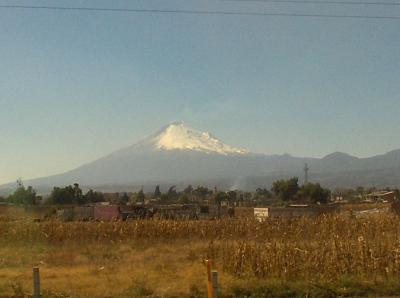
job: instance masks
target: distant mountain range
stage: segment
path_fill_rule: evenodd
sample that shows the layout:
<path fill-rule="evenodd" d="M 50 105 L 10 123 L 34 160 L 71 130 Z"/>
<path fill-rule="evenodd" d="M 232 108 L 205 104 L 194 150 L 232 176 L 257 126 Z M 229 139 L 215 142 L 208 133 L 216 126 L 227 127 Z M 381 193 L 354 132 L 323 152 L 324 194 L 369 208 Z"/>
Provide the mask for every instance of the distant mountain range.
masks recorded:
<path fill-rule="evenodd" d="M 302 183 L 303 169 L 306 162 L 309 167 L 309 180 L 331 188 L 365 186 L 388 187 L 400 186 L 400 149 L 385 154 L 367 158 L 359 158 L 340 152 L 336 152 L 321 158 L 307 158 L 295 157 L 287 154 L 281 155 L 272 155 L 256 154 L 224 144 L 209 133 L 201 132 L 188 127 L 181 121 L 167 125 L 155 134 L 129 147 L 121 149 L 99 159 L 62 174 L 24 181 L 25 185 L 32 185 L 40 192 L 49 192 L 53 186 L 62 186 L 77 182 L 86 189 L 91 188 L 104 191 L 129 191 L 136 190 L 143 186 L 147 190 L 152 190 L 154 186 L 158 184 L 165 187 L 172 185 L 183 186 L 189 184 L 197 185 L 216 186 L 222 189 L 231 189 L 254 190 L 258 187 L 269 187 L 275 179 L 298 176 Z M 15 183 L 11 183 L 0 186 L 0 193 L 8 193 L 15 188 Z"/>

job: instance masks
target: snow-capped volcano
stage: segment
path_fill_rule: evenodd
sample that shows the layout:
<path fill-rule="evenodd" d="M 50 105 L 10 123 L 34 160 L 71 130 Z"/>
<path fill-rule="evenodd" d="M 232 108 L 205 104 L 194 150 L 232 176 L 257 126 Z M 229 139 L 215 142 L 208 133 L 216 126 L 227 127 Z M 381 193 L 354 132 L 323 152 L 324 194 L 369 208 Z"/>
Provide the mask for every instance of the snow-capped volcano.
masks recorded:
<path fill-rule="evenodd" d="M 202 132 L 189 127 L 182 122 L 175 122 L 166 126 L 156 134 L 135 145 L 139 147 L 152 147 L 153 149 L 164 150 L 189 150 L 198 151 L 206 153 L 217 153 L 225 155 L 234 154 L 245 154 L 246 150 L 239 149 L 225 144 L 207 132 Z"/>
<path fill-rule="evenodd" d="M 180 122 L 175 122 L 164 127 L 158 132 L 131 146 L 120 149 L 98 159 L 66 172 L 56 175 L 24 181 L 26 185 L 30 185 L 42 192 L 49 192 L 55 186 L 62 186 L 78 183 L 87 189 L 92 188 L 96 190 L 117 191 L 137 190 L 139 186 L 147 186 L 147 190 L 153 190 L 155 185 L 163 185 L 168 188 L 172 185 L 179 185 L 184 186 L 188 184 L 214 186 L 225 189 L 231 189 L 254 190 L 258 187 L 270 186 L 274 180 L 292 176 L 302 177 L 305 162 L 311 169 L 311 179 L 324 185 L 334 187 L 351 187 L 360 185 L 369 186 L 400 186 L 400 150 L 393 151 L 386 154 L 369 158 L 358 158 L 341 153 L 334 153 L 321 159 L 315 158 L 301 158 L 288 155 L 267 155 L 251 153 L 225 144 L 210 134 L 193 129 Z M 0 191 L 7 194 L 15 189 L 15 182 L 0 186 Z"/>

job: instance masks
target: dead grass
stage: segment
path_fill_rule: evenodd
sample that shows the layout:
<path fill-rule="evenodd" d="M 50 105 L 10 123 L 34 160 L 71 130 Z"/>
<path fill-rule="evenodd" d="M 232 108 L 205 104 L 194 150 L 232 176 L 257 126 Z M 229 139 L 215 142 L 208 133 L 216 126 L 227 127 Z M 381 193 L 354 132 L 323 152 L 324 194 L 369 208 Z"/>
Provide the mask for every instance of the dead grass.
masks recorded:
<path fill-rule="evenodd" d="M 11 295 L 16 294 L 11 283 L 18 284 L 27 294 L 31 288 L 31 266 L 40 264 L 43 290 L 72 296 L 89 297 L 123 296 L 135 292 L 148 292 L 164 295 L 172 294 L 181 296 L 190 294 L 190 287 L 197 286 L 204 289 L 205 273 L 201 260 L 208 244 L 196 243 L 186 243 L 182 241 L 173 245 L 158 243 L 146 248 L 129 243 L 104 245 L 92 244 L 80 246 L 76 244 L 48 247 L 46 251 L 40 253 L 35 246 L 28 252 L 24 246 L 0 247 L 0 257 L 10 260 L 0 266 L 0 295 Z"/>
<path fill-rule="evenodd" d="M 4 221 L 0 226 L 0 295 L 15 295 L 31 292 L 31 267 L 38 264 L 41 269 L 42 287 L 46 297 L 204 297 L 206 286 L 205 270 L 202 260 L 209 255 L 218 269 L 221 288 L 221 297 L 291 297 L 295 296 L 326 297 L 357 295 L 398 295 L 400 291 L 397 281 L 400 277 L 400 229 L 397 216 L 383 214 L 378 217 L 359 219 L 342 216 L 331 216 L 316 218 L 284 219 L 272 219 L 262 223 L 249 219 L 210 221 L 153 221 L 64 223 L 53 221 L 39 223 L 15 221 Z"/>

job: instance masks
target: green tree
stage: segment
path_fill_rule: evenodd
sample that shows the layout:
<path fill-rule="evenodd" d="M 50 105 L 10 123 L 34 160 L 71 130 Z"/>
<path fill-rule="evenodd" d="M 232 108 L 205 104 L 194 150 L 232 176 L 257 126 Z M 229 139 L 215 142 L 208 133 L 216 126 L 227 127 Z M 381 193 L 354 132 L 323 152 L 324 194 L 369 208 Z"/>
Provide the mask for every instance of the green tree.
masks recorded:
<path fill-rule="evenodd" d="M 140 202 L 144 203 L 145 199 L 145 195 L 143 189 L 142 189 L 137 193 L 136 197 L 136 201 L 139 202 Z"/>
<path fill-rule="evenodd" d="M 359 185 L 356 189 L 356 192 L 361 196 L 363 196 L 365 194 L 365 190 L 364 187 L 360 186 Z"/>
<path fill-rule="evenodd" d="M 190 203 L 190 200 L 188 195 L 184 192 L 183 192 L 179 194 L 178 202 L 182 204 L 186 204 Z"/>
<path fill-rule="evenodd" d="M 174 185 L 170 187 L 167 193 L 168 200 L 171 201 L 176 200 L 178 196 L 178 194 L 176 190 L 176 186 Z"/>
<path fill-rule="evenodd" d="M 72 204 L 73 202 L 73 190 L 71 186 L 69 186 L 62 188 L 58 187 L 54 187 L 51 193 L 49 202 L 56 204 Z"/>
<path fill-rule="evenodd" d="M 85 201 L 89 203 L 105 202 L 103 201 L 105 201 L 103 193 L 99 192 L 96 192 L 91 189 L 85 194 Z"/>
<path fill-rule="evenodd" d="M 86 202 L 81 190 L 79 186 L 79 184 L 75 183 L 74 186 L 69 185 L 63 188 L 58 187 L 54 187 L 50 197 L 50 202 L 54 203 L 55 204 L 83 204 Z"/>
<path fill-rule="evenodd" d="M 26 189 L 20 179 L 17 182 L 17 188 L 13 194 L 12 194 L 8 197 L 8 201 L 12 203 L 19 204 L 33 205 L 37 203 L 37 199 L 36 192 L 32 187 L 33 186 L 28 186 Z"/>
<path fill-rule="evenodd" d="M 217 205 L 220 206 L 222 201 L 227 201 L 229 198 L 228 194 L 224 192 L 220 192 L 220 191 L 218 192 L 214 195 L 212 197 L 212 202 Z"/>
<path fill-rule="evenodd" d="M 271 189 L 274 194 L 281 199 L 285 201 L 294 200 L 295 196 L 299 190 L 298 179 L 297 177 L 294 177 L 287 180 L 279 180 L 274 182 Z"/>
<path fill-rule="evenodd" d="M 268 189 L 264 188 L 257 188 L 255 194 L 253 198 L 254 199 L 256 203 L 261 204 L 266 204 L 272 196 L 271 192 Z"/>
<path fill-rule="evenodd" d="M 237 192 L 235 191 L 228 191 L 226 194 L 227 200 L 232 202 L 236 201 L 238 196 L 237 197 Z"/>
<path fill-rule="evenodd" d="M 326 204 L 328 201 L 331 193 L 330 190 L 322 188 L 320 184 L 318 183 L 308 183 L 304 185 L 303 185 L 300 190 L 299 189 L 298 196 L 299 198 L 310 202 L 311 203 L 317 203 Z"/>
<path fill-rule="evenodd" d="M 207 188 L 208 187 L 198 186 L 197 188 L 193 190 L 193 195 L 201 199 L 205 199 L 208 196 L 212 194 L 212 191 Z"/>
<path fill-rule="evenodd" d="M 192 195 L 193 191 L 193 189 L 192 185 L 188 185 L 184 190 L 183 192 L 188 195 Z"/>
<path fill-rule="evenodd" d="M 85 200 L 85 196 L 84 198 L 83 193 L 78 183 L 74 183 L 73 192 L 73 203 L 78 204 L 82 204 L 86 203 Z"/>
<path fill-rule="evenodd" d="M 257 188 L 256 191 L 256 195 L 260 197 L 270 198 L 271 197 L 271 193 L 268 189 L 264 188 Z"/>
<path fill-rule="evenodd" d="M 122 196 L 119 199 L 118 205 L 119 204 L 126 205 L 129 201 L 129 197 L 127 193 L 125 191 Z"/>
<path fill-rule="evenodd" d="M 157 184 L 154 192 L 154 198 L 160 198 L 161 196 L 160 186 L 158 185 Z"/>

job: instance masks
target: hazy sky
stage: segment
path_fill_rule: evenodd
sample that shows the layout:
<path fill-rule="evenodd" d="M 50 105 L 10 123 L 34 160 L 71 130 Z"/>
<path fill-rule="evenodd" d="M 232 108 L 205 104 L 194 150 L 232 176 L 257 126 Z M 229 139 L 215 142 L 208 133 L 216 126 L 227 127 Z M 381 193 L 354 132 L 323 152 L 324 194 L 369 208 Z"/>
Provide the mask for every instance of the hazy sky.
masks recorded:
<path fill-rule="evenodd" d="M 321 157 L 334 151 L 342 151 L 359 156 L 369 156 L 400 148 L 400 20 L 321 19 L 315 18 L 139 14 L 65 11 L 15 10 L 0 8 L 0 183 L 12 181 L 19 177 L 25 179 L 59 173 L 100 157 L 116 149 L 134 143 L 169 122 L 180 120 L 197 129 L 211 132 L 228 144 L 259 152 Z M 86 1 L 0 1 L 1 5 L 14 4 L 143 8 L 150 9 L 184 9 L 338 14 L 400 15 L 400 7 L 274 4 L 200 0 Z"/>

